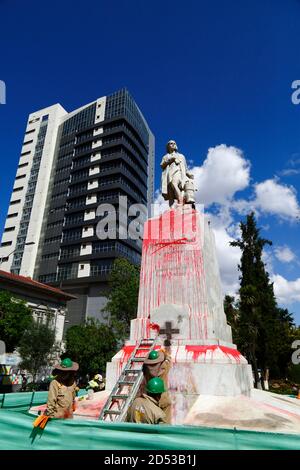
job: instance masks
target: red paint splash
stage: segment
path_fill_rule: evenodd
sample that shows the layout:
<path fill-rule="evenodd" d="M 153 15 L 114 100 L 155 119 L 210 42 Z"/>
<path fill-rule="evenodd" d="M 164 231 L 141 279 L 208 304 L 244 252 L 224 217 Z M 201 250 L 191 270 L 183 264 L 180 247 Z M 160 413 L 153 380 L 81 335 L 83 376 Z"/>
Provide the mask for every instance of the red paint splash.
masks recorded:
<path fill-rule="evenodd" d="M 213 352 L 219 349 L 227 356 L 235 359 L 237 361 L 235 362 L 240 362 L 241 354 L 235 349 L 223 346 L 217 345 L 186 345 L 185 348 L 187 352 L 192 352 L 193 354 L 193 361 L 197 361 L 200 355 L 205 355 L 207 351 L 213 351 Z"/>
<path fill-rule="evenodd" d="M 123 353 L 123 357 L 121 359 L 121 363 L 127 363 L 127 362 L 129 358 L 133 352 L 136 346 L 135 345 L 131 346 L 132 345 L 128 346 L 123 346 L 122 351 Z"/>
<path fill-rule="evenodd" d="M 150 329 L 155 330 L 158 334 L 160 330 L 160 326 L 158 324 L 154 323 L 150 323 Z"/>
<path fill-rule="evenodd" d="M 122 349 L 123 355 L 120 361 L 121 365 L 126 364 L 128 361 L 133 352 L 136 347 L 136 345 L 130 345 L 128 346 L 124 346 Z M 141 348 L 141 349 L 137 351 L 134 357 L 146 357 L 148 354 L 148 350 L 144 349 Z M 158 350 L 162 347 L 159 345 L 155 345 L 154 349 L 157 350 Z"/>
<path fill-rule="evenodd" d="M 158 251 L 162 249 L 171 245 L 182 244 L 186 244 L 189 242 L 191 242 L 185 237 L 180 239 L 175 240 L 162 242 L 158 244 L 160 246 L 157 249 L 152 251 L 152 255 Z"/>

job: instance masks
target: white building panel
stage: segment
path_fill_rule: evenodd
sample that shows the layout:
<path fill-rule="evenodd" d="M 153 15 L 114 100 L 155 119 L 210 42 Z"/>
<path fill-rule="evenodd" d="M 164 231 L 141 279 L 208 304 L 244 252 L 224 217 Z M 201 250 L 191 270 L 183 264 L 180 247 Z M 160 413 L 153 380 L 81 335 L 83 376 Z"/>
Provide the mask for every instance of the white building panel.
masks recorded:
<path fill-rule="evenodd" d="M 95 123 L 101 122 L 104 120 L 105 116 L 106 98 L 107 97 L 102 97 L 98 99 L 97 100 L 95 115 Z"/>
<path fill-rule="evenodd" d="M 92 154 L 90 160 L 92 162 L 94 162 L 101 159 L 101 153 L 99 152 L 95 152 L 97 153 Z"/>
<path fill-rule="evenodd" d="M 83 227 L 82 232 L 82 238 L 84 238 L 89 237 L 94 235 L 94 230 L 93 226 L 85 226 L 87 227 Z"/>
<path fill-rule="evenodd" d="M 78 278 L 84 277 L 88 277 L 90 274 L 90 263 L 80 263 L 78 267 Z"/>
<path fill-rule="evenodd" d="M 98 180 L 91 180 L 93 181 L 89 181 L 87 185 L 87 189 L 89 190 L 98 188 L 99 185 Z"/>
<path fill-rule="evenodd" d="M 92 149 L 97 147 L 102 146 L 102 141 L 101 139 L 97 139 L 93 141 L 92 144 Z"/>
<path fill-rule="evenodd" d="M 88 255 L 92 254 L 92 244 L 90 243 L 85 243 L 87 244 L 82 244 L 81 247 L 80 252 L 80 256 Z"/>
<path fill-rule="evenodd" d="M 84 214 L 84 221 L 89 220 L 95 219 L 95 210 L 86 210 Z"/>
<path fill-rule="evenodd" d="M 103 133 L 103 127 L 96 127 L 98 128 L 94 129 L 93 134 L 95 136 L 99 135 Z"/>
<path fill-rule="evenodd" d="M 94 166 L 89 169 L 89 176 L 92 176 L 98 174 L 100 172 L 100 168 L 98 164 L 97 166 Z"/>
<path fill-rule="evenodd" d="M 95 194 L 90 194 L 92 195 L 88 195 L 86 198 L 86 205 L 93 204 L 97 202 L 97 195 Z"/>

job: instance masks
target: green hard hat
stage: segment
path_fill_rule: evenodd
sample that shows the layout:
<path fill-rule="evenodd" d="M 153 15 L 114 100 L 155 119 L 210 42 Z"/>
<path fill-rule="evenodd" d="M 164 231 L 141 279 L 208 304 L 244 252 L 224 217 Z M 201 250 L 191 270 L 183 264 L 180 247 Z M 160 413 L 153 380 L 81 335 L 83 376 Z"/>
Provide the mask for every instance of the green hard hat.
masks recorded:
<path fill-rule="evenodd" d="M 54 365 L 54 369 L 62 371 L 68 371 L 66 372 L 72 371 L 76 372 L 79 368 L 79 364 L 73 361 L 69 358 L 64 358 L 66 359 L 61 360 L 61 362 L 57 364 Z"/>
<path fill-rule="evenodd" d="M 159 394 L 165 392 L 165 388 L 163 380 L 159 377 L 154 377 L 149 380 L 146 387 L 146 391 L 149 393 L 154 394 Z"/>
<path fill-rule="evenodd" d="M 159 355 L 158 351 L 154 350 L 150 352 L 148 356 L 148 359 L 153 360 L 157 359 Z"/>
<path fill-rule="evenodd" d="M 66 358 L 62 360 L 60 364 L 61 366 L 62 367 L 67 368 L 71 368 L 73 366 L 73 362 L 70 358 Z"/>

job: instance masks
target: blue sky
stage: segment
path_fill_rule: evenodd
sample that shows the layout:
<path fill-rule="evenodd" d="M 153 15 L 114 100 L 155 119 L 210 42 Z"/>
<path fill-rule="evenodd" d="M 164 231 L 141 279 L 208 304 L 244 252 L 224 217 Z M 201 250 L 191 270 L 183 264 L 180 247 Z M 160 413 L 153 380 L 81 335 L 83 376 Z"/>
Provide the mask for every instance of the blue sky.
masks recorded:
<path fill-rule="evenodd" d="M 299 40 L 300 0 L 209 1 L 189 0 L 185 2 L 164 0 L 96 1 L 53 0 L 49 2 L 0 0 L 1 27 L 0 31 L 1 47 L 0 80 L 6 81 L 8 103 L 0 106 L 0 152 L 2 163 L 0 178 L 1 197 L 0 212 L 0 232 L 3 227 L 20 151 L 27 115 L 36 110 L 58 102 L 70 111 L 88 102 L 126 86 L 140 106 L 156 137 L 156 187 L 160 185 L 160 172 L 158 166 L 168 140 L 174 138 L 182 152 L 193 162 L 199 183 L 198 200 L 205 202 L 215 228 L 223 284 L 228 291 L 235 290 L 237 280 L 236 263 L 238 256 L 228 249 L 228 238 L 237 234 L 237 222 L 252 208 L 256 210 L 263 236 L 272 240 L 275 245 L 266 254 L 267 267 L 274 278 L 280 303 L 294 312 L 296 320 L 300 324 L 300 253 L 298 241 L 300 225 L 296 218 L 299 206 L 300 150 L 300 106 L 291 103 L 292 82 L 300 79 Z M 222 166 L 224 178 L 213 178 Z M 236 172 L 236 179 L 228 181 L 230 171 Z"/>

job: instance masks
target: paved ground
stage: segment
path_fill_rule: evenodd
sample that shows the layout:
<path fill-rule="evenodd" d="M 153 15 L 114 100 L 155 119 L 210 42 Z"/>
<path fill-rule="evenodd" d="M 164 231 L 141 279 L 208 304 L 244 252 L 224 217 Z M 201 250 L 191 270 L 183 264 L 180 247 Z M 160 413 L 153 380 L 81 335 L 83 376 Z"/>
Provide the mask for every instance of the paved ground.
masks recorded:
<path fill-rule="evenodd" d="M 184 424 L 202 426 L 223 428 L 260 431 L 282 433 L 295 433 L 300 434 L 300 400 L 259 390 L 253 390 L 250 397 L 243 396 L 233 397 L 200 396 L 192 407 L 184 421 Z"/>
<path fill-rule="evenodd" d="M 76 410 L 74 414 L 74 419 L 98 419 L 101 411 L 109 395 L 109 391 L 104 391 L 95 393 L 94 394 L 92 399 L 88 399 L 88 395 L 84 395 L 84 396 L 76 400 Z M 40 411 L 44 411 L 46 408 L 46 404 L 44 405 L 36 406 L 31 408 L 29 412 L 36 414 Z"/>

